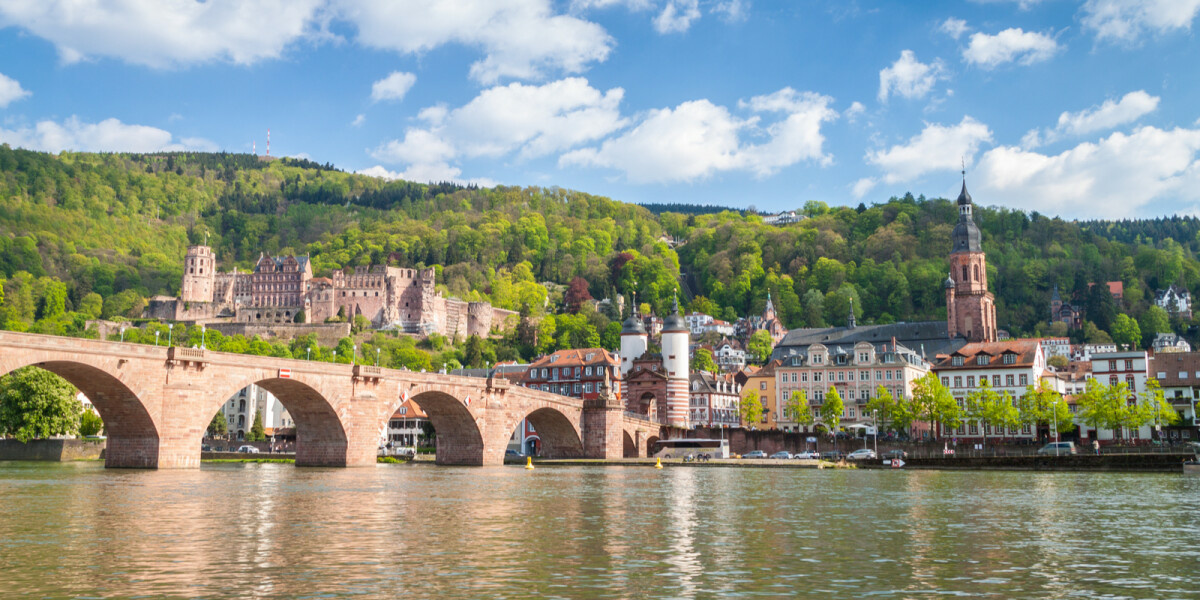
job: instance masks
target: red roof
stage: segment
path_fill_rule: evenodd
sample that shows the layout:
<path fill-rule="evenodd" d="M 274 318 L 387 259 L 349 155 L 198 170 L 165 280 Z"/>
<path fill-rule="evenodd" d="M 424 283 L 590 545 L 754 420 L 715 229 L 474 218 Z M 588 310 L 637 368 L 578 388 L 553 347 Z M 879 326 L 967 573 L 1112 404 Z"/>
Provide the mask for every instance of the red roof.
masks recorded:
<path fill-rule="evenodd" d="M 392 419 L 421 418 L 419 419 L 427 418 L 427 416 L 419 406 L 411 399 L 405 401 L 396 411 L 391 417 Z"/>
<path fill-rule="evenodd" d="M 1119 296 L 1123 297 L 1123 281 L 1111 281 L 1107 283 L 1110 293 L 1115 296 Z"/>
<path fill-rule="evenodd" d="M 993 368 L 1008 368 L 1029 367 L 1033 365 L 1040 342 L 1038 339 L 1017 339 L 1005 341 L 970 343 L 965 345 L 955 352 L 947 356 L 939 355 L 938 360 L 934 367 L 935 370 L 962 369 Z M 1009 353 L 1017 354 L 1016 363 L 1004 364 L 1000 356 Z M 984 356 L 995 357 L 986 365 L 981 365 L 976 361 L 976 356 Z M 965 359 L 962 365 L 953 365 L 954 356 L 961 356 Z"/>

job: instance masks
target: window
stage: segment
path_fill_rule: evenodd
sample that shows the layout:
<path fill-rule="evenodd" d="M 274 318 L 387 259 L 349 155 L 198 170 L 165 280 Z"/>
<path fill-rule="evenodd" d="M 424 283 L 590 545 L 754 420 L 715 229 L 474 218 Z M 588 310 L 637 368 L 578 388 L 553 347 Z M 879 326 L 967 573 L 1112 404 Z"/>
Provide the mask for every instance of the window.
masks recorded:
<path fill-rule="evenodd" d="M 1007 353 L 1003 355 L 1003 364 L 1016 364 L 1016 354 L 1012 353 Z"/>
<path fill-rule="evenodd" d="M 814 382 L 818 382 L 822 381 L 822 372 L 818 371 L 813 372 L 813 380 Z"/>
<path fill-rule="evenodd" d="M 1009 374 L 1005 376 L 1005 385 L 1009 387 L 1015 386 L 1014 385 L 1014 376 L 1010 374 Z"/>
<path fill-rule="evenodd" d="M 844 371 L 840 371 L 837 373 L 838 377 L 838 381 L 845 381 L 845 373 Z"/>
<path fill-rule="evenodd" d="M 1130 392 L 1136 392 L 1136 384 L 1135 379 L 1133 375 L 1126 375 L 1126 382 Z"/>
<path fill-rule="evenodd" d="M 541 377 L 543 378 L 547 378 L 548 376 L 548 371 L 546 368 L 542 368 L 541 371 Z"/>
<path fill-rule="evenodd" d="M 591 382 L 587 382 L 584 387 L 585 393 L 589 393 L 593 392 L 593 383 Z"/>
<path fill-rule="evenodd" d="M 1020 374 L 1019 377 L 1019 385 L 1028 385 L 1028 374 Z"/>
<path fill-rule="evenodd" d="M 960 376 L 955 376 L 954 379 L 954 387 L 962 387 L 962 377 Z"/>
<path fill-rule="evenodd" d="M 975 377 L 973 376 L 967 376 L 966 379 L 966 383 L 967 387 L 972 388 L 976 387 L 975 386 Z"/>
<path fill-rule="evenodd" d="M 1125 359 L 1124 364 L 1125 370 L 1133 370 L 1133 360 L 1131 359 Z"/>
<path fill-rule="evenodd" d="M 807 382 L 808 380 L 808 374 L 807 372 L 803 372 L 802 374 L 801 372 L 801 382 Z"/>
<path fill-rule="evenodd" d="M 881 370 L 877 370 L 876 373 L 876 380 L 881 381 L 882 381 L 884 377 L 883 375 L 883 371 Z"/>
<path fill-rule="evenodd" d="M 586 368 L 585 366 L 585 375 L 590 376 L 592 375 L 592 368 L 591 366 L 587 366 Z"/>
<path fill-rule="evenodd" d="M 1109 379 L 1109 386 L 1113 386 L 1117 385 L 1119 380 L 1118 376 L 1114 375 L 1111 375 Z"/>
<path fill-rule="evenodd" d="M 988 365 L 991 357 L 987 355 L 979 355 L 977 358 L 977 363 L 980 365 Z"/>
<path fill-rule="evenodd" d="M 848 416 L 850 419 L 854 419 L 856 417 L 856 413 L 855 408 L 851 407 L 848 412 Z"/>
<path fill-rule="evenodd" d="M 559 368 L 556 367 L 552 369 L 552 375 L 554 379 L 558 379 L 559 377 L 559 372 L 560 374 Z"/>
<path fill-rule="evenodd" d="M 580 366 L 579 368 L 578 366 L 574 368 L 574 377 L 578 378 L 580 375 Z"/>
<path fill-rule="evenodd" d="M 888 381 L 892 380 L 892 371 L 888 370 L 886 371 L 885 372 L 885 377 Z"/>
<path fill-rule="evenodd" d="M 767 389 L 767 385 L 766 382 L 760 382 L 760 390 L 765 390 Z"/>
<path fill-rule="evenodd" d="M 949 378 L 947 377 L 941 377 L 941 382 L 943 386 L 948 387 L 949 387 Z"/>
<path fill-rule="evenodd" d="M 1116 364 L 1116 360 L 1109 360 L 1108 363 L 1108 370 L 1113 371 L 1115 371 L 1117 368 Z"/>
<path fill-rule="evenodd" d="M 963 366 L 964 362 L 964 357 L 960 356 L 954 356 L 951 360 L 953 366 Z"/>
<path fill-rule="evenodd" d="M 992 386 L 995 387 L 999 387 L 1000 385 L 1001 379 L 1000 375 L 997 374 L 992 376 Z"/>
<path fill-rule="evenodd" d="M 864 370 L 865 371 L 860 371 L 859 375 L 859 379 L 862 381 L 869 381 L 870 377 L 870 371 Z"/>

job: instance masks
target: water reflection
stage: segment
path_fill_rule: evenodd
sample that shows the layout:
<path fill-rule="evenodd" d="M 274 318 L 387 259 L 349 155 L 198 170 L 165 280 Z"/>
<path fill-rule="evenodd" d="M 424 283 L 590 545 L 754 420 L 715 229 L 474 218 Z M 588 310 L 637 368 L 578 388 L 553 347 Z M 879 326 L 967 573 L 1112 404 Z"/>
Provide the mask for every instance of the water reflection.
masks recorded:
<path fill-rule="evenodd" d="M 397 465 L 366 469 L 296 469 L 287 465 L 207 465 L 199 471 L 113 472 L 93 464 L 2 463 L 0 475 L 0 589 L 45 597 L 122 596 L 225 598 L 401 597 L 478 598 L 633 598 L 644 597 L 705 598 L 746 595 L 912 598 L 934 594 L 991 597 L 1200 597 L 1199 554 L 1193 539 L 1200 527 L 1200 479 L 1170 475 L 983 473 L 694 468 L 467 468 Z"/>

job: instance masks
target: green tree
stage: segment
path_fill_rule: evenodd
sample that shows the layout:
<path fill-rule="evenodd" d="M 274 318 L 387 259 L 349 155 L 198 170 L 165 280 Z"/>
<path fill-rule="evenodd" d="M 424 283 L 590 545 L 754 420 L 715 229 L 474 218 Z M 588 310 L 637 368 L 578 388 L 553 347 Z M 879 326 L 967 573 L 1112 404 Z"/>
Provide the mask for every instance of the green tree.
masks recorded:
<path fill-rule="evenodd" d="M 363 315 L 360 314 L 355 316 L 352 322 L 352 332 L 357 333 L 371 329 L 371 321 Z"/>
<path fill-rule="evenodd" d="M 102 312 L 103 304 L 103 299 L 98 293 L 90 292 L 80 302 L 79 312 L 90 319 L 94 319 L 99 318 Z"/>
<path fill-rule="evenodd" d="M 226 435 L 228 431 L 228 425 L 227 420 L 222 410 L 218 410 L 211 421 L 207 429 L 208 434 L 212 437 L 217 437 Z"/>
<path fill-rule="evenodd" d="M 266 440 L 265 430 L 261 412 L 256 412 L 254 420 L 250 431 L 246 437 L 247 441 L 261 442 Z"/>
<path fill-rule="evenodd" d="M 1172 425 L 1177 423 L 1182 419 L 1178 413 L 1166 399 L 1160 384 L 1156 378 L 1148 378 L 1143 391 L 1139 393 L 1139 401 L 1137 409 L 1139 421 L 1143 424 L 1153 425 L 1157 433 L 1161 425 Z"/>
<path fill-rule="evenodd" d="M 306 322 L 306 313 L 302 310 L 298 310 L 293 319 L 293 323 L 299 323 L 301 324 Z"/>
<path fill-rule="evenodd" d="M 477 368 L 482 367 L 483 363 L 482 346 L 481 340 L 478 335 L 473 334 L 467 340 L 463 353 L 463 363 L 470 368 Z"/>
<path fill-rule="evenodd" d="M 747 344 L 747 351 L 756 363 L 761 364 L 765 363 L 773 350 L 773 341 L 769 333 L 764 330 L 758 330 L 751 335 Z"/>
<path fill-rule="evenodd" d="M 1029 424 L 1035 428 L 1044 423 L 1052 429 L 1057 428 L 1056 433 L 1070 432 L 1074 427 L 1073 417 L 1065 400 L 1057 391 L 1053 390 L 1045 380 L 1041 380 L 1036 386 L 1032 385 L 1027 386 L 1024 393 L 1018 400 L 1018 408 L 1021 424 Z"/>
<path fill-rule="evenodd" d="M 697 371 L 706 371 L 712 373 L 716 373 L 718 368 L 713 358 L 712 352 L 705 348 L 698 348 L 695 352 L 692 368 Z"/>
<path fill-rule="evenodd" d="M 1118 314 L 1114 320 L 1112 326 L 1111 335 L 1114 343 L 1118 344 L 1119 347 L 1126 346 L 1130 348 L 1136 348 L 1141 344 L 1142 338 L 1142 332 L 1139 323 L 1125 314 Z"/>
<path fill-rule="evenodd" d="M 844 408 L 844 403 L 835 387 L 831 386 L 819 411 L 822 423 L 826 426 L 831 434 L 835 433 L 838 429 Z"/>
<path fill-rule="evenodd" d="M 763 406 L 757 391 L 752 390 L 740 399 L 739 410 L 743 427 L 754 429 L 760 424 L 763 413 Z"/>
<path fill-rule="evenodd" d="M 1156 305 L 1152 305 L 1146 310 L 1139 319 L 1138 323 L 1142 337 L 1138 341 L 1144 343 L 1144 347 L 1149 347 L 1155 336 L 1159 333 L 1171 333 L 1170 316 L 1166 310 Z"/>
<path fill-rule="evenodd" d="M 97 435 L 102 431 L 104 426 L 101 417 L 90 407 L 82 411 L 80 419 L 79 434 L 84 437 Z"/>
<path fill-rule="evenodd" d="M 72 435 L 78 432 L 82 407 L 76 396 L 75 388 L 57 375 L 35 367 L 24 367 L 11 372 L 0 380 L 0 430 L 22 442 L 37 438 L 46 438 L 56 435 Z"/>
<path fill-rule="evenodd" d="M 811 411 L 806 394 L 805 390 L 795 390 L 786 401 L 784 407 L 784 414 L 788 420 L 795 423 L 800 426 L 810 426 L 815 422 L 815 418 Z"/>
<path fill-rule="evenodd" d="M 911 419 L 910 424 L 914 421 L 925 421 L 930 425 L 932 435 L 938 435 L 938 424 L 947 429 L 956 427 L 961 423 L 962 413 L 957 401 L 952 394 L 941 382 L 937 375 L 931 371 L 914 382 L 911 405 L 911 409 L 905 418 Z"/>
<path fill-rule="evenodd" d="M 1127 402 L 1129 392 L 1125 383 L 1121 383 L 1111 386 L 1106 385 L 1094 379 L 1088 379 L 1084 392 L 1076 397 L 1076 402 L 1078 410 L 1077 417 L 1082 423 L 1097 430 L 1102 429 L 1116 430 L 1130 422 L 1129 408 Z"/>
<path fill-rule="evenodd" d="M 900 409 L 897 405 L 896 400 L 887 388 L 881 385 L 877 389 L 875 394 L 870 398 L 864 409 L 864 413 L 871 413 L 877 421 L 877 428 L 884 430 L 895 427 L 895 418 Z"/>

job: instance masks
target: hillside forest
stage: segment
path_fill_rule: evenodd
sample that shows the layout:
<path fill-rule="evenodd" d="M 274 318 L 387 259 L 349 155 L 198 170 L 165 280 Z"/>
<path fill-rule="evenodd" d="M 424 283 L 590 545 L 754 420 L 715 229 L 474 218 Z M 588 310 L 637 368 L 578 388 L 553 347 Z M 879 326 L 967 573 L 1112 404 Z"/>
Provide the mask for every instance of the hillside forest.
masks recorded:
<path fill-rule="evenodd" d="M 215 153 L 115 154 L 31 152 L 0 145 L 0 328 L 83 336 L 87 319 L 137 319 L 150 296 L 178 294 L 186 246 L 206 242 L 215 249 L 220 269 L 250 269 L 261 253 L 310 255 L 315 276 L 357 265 L 434 266 L 444 294 L 520 311 L 526 319 L 506 340 L 478 340 L 468 360 L 462 340 L 423 342 L 424 362 L 526 358 L 556 348 L 617 344 L 619 314 L 597 312 L 585 301 L 634 292 L 643 308 L 663 314 L 678 291 L 683 305 L 730 321 L 762 311 L 769 292 L 787 328 L 843 325 L 852 309 L 859 324 L 945 318 L 943 287 L 956 211 L 950 200 L 907 195 L 846 208 L 810 201 L 801 206 L 804 221 L 783 226 L 766 225 L 755 211 L 723 210 L 670 201 L 649 208 L 558 187 L 479 187 L 389 181 L 345 172 L 307 160 L 263 160 L 251 155 Z M 999 322 L 1012 336 L 1069 335 L 1076 341 L 1116 341 L 1145 347 L 1158 331 L 1191 332 L 1196 323 L 1171 317 L 1153 304 L 1155 291 L 1173 283 L 1193 292 L 1200 288 L 1200 222 L 1195 218 L 1078 222 L 987 206 L 987 198 L 977 198 L 976 220 L 981 229 Z M 1087 320 L 1077 331 L 1049 322 L 1049 298 L 1056 285 L 1063 299 L 1085 308 Z M 1105 281 L 1123 281 L 1125 297 L 1119 303 L 1106 293 Z M 749 197 L 728 199 L 730 205 L 753 205 Z"/>

